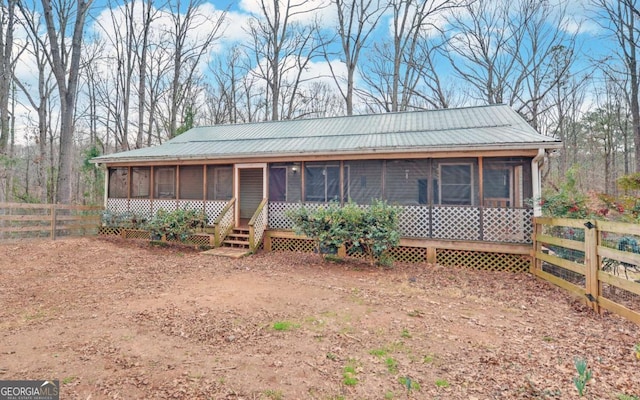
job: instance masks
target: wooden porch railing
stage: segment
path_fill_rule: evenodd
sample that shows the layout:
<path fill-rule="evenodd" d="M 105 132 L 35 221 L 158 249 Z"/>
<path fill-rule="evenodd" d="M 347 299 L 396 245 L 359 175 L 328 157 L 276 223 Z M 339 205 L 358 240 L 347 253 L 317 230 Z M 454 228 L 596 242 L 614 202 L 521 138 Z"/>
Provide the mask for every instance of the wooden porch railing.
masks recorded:
<path fill-rule="evenodd" d="M 263 198 L 260 204 L 256 210 L 249 223 L 249 228 L 250 230 L 249 235 L 250 251 L 255 252 L 260 245 L 264 235 L 265 230 L 267 229 L 268 223 L 268 207 L 266 206 L 268 202 L 268 198 Z"/>
<path fill-rule="evenodd" d="M 57 204 L 0 203 L 0 240 L 5 240 L 25 238 L 47 238 L 54 239 L 59 236 L 81 236 L 89 234 L 95 234 L 100 224 L 103 207 L 99 206 L 65 205 Z"/>
<path fill-rule="evenodd" d="M 230 231 L 233 229 L 235 220 L 235 206 L 236 199 L 232 198 L 225 206 L 220 213 L 214 222 L 214 244 L 216 247 L 220 246 Z"/>
<path fill-rule="evenodd" d="M 640 225 L 605 221 L 546 218 L 534 218 L 534 258 L 531 271 L 534 275 L 549 281 L 581 298 L 596 312 L 601 312 L 605 309 L 622 316 L 640 325 Z"/>

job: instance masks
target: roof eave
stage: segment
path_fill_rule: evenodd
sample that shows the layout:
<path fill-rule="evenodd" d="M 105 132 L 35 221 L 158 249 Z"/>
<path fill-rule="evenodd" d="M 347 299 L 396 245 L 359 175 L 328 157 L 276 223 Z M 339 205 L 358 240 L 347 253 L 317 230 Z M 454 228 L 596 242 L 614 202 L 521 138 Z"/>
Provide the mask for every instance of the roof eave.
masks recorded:
<path fill-rule="evenodd" d="M 198 154 L 178 156 L 167 155 L 157 156 L 116 157 L 106 156 L 90 159 L 90 163 L 99 164 L 147 163 L 169 161 L 188 161 L 212 159 L 222 160 L 272 158 L 283 157 L 326 156 L 348 156 L 368 154 L 400 154 L 422 152 L 429 154 L 452 152 L 471 151 L 477 152 L 503 150 L 530 150 L 545 149 L 550 150 L 562 148 L 562 143 L 558 141 L 523 143 L 495 144 L 434 146 L 424 147 L 401 147 L 357 149 L 342 151 L 315 151 L 293 152 L 269 152 L 238 154 Z"/>

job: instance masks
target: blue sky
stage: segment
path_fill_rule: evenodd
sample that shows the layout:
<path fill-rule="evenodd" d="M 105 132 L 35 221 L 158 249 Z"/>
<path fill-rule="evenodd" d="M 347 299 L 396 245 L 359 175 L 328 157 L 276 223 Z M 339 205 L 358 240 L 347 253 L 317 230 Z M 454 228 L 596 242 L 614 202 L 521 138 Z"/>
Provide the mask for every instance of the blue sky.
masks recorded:
<path fill-rule="evenodd" d="M 592 18 L 595 14 L 591 8 L 589 0 L 547 0 L 553 3 L 560 2 L 566 6 L 567 16 L 565 27 L 568 33 L 577 33 L 579 52 L 576 67 L 578 71 L 587 71 L 591 69 L 591 59 L 602 58 L 614 48 L 606 38 L 607 32 Z M 249 39 L 245 26 L 252 15 L 260 15 L 259 0 L 242 0 L 229 3 L 222 1 L 204 2 L 200 8 L 202 14 L 214 18 L 229 7 L 224 32 L 212 49 L 209 61 L 224 55 L 226 50 L 234 45 L 247 43 Z M 328 0 L 308 0 L 298 3 L 309 9 L 320 8 L 312 13 L 300 14 L 296 19 L 303 23 L 315 18 L 321 21 L 323 28 L 335 32 L 336 14 L 333 4 L 328 4 Z M 107 1 L 97 0 L 92 7 L 91 14 L 87 21 L 86 38 L 95 36 L 105 38 L 114 35 L 108 30 L 99 27 L 109 27 L 111 19 Z M 336 85 L 329 76 L 331 71 L 325 60 L 319 57 L 312 62 L 306 74 L 307 77 L 322 76 L 324 81 L 332 85 Z M 18 77 L 26 82 L 35 82 L 36 70 L 28 59 L 17 70 Z M 379 42 L 389 38 L 390 30 L 390 14 L 382 18 L 375 34 L 374 41 Z M 330 60 L 335 70 L 345 72 L 344 64 L 340 60 L 338 55 Z M 207 25 L 205 24 L 198 30 L 194 30 L 189 33 L 193 40 L 207 33 Z M 17 112 L 22 115 L 34 115 L 23 99 Z M 451 68 L 440 62 L 438 66 L 442 75 L 452 74 Z M 434 21 L 437 26 L 447 29 L 446 18 L 440 17 Z M 114 6 L 121 5 L 121 1 L 114 0 Z M 366 51 L 361 61 L 367 62 Z M 165 7 L 160 10 L 161 14 L 169 10 Z M 203 63 L 202 72 L 208 68 Z M 357 80 L 358 86 L 363 84 L 361 80 Z"/>

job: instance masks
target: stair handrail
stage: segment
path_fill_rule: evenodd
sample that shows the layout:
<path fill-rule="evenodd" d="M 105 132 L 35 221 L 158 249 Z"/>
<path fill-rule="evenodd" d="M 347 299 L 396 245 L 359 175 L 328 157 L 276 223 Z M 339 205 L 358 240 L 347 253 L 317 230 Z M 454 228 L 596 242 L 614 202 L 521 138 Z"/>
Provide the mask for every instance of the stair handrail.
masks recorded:
<path fill-rule="evenodd" d="M 229 233 L 233 229 L 235 220 L 234 215 L 236 198 L 234 197 L 227 203 L 218 216 L 214 222 L 214 246 L 219 247 Z"/>
<path fill-rule="evenodd" d="M 254 213 L 249 223 L 249 245 L 251 252 L 255 252 L 260 245 L 267 227 L 268 223 L 268 207 L 266 207 L 268 202 L 268 198 L 263 198 L 261 202 Z"/>

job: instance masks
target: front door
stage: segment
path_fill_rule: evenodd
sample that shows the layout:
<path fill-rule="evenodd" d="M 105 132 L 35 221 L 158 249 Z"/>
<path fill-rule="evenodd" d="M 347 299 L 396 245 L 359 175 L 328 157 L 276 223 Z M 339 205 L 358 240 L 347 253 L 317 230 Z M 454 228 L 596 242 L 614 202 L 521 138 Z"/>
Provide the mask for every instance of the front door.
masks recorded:
<path fill-rule="evenodd" d="M 236 226 L 244 226 L 248 224 L 263 198 L 267 197 L 265 180 L 266 174 L 266 164 L 238 164 L 236 167 L 236 178 L 238 183 L 236 187 Z"/>

